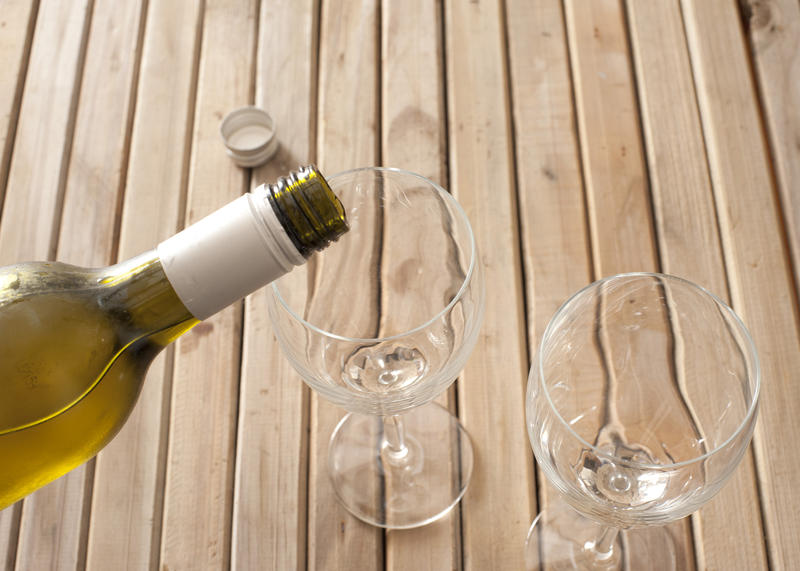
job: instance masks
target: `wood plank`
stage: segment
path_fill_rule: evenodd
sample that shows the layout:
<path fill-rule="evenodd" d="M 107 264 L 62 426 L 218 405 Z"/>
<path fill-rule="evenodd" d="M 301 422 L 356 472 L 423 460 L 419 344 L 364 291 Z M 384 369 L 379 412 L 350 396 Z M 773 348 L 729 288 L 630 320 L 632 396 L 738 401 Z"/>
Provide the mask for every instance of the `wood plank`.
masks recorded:
<path fill-rule="evenodd" d="M 27 0 L 17 0 L 4 3 L 2 15 L 0 15 L 0 61 L 4 63 L 0 68 L 0 201 L 4 195 L 15 137 L 22 94 L 29 56 L 38 4 Z M 22 504 L 20 503 L 14 507 L 0 511 L 0 559 L 3 569 L 12 569 L 14 564 L 20 515 Z"/>
<path fill-rule="evenodd" d="M 95 0 L 83 77 L 65 189 L 65 197 L 58 243 L 58 260 L 86 267 L 104 266 L 113 263 L 116 254 L 117 214 L 120 209 L 128 159 L 129 131 L 133 113 L 141 33 L 145 3 L 141 0 L 129 2 L 123 7 L 112 0 Z"/>
<path fill-rule="evenodd" d="M 77 107 L 75 128 L 69 160 L 57 252 L 57 260 L 86 267 L 106 266 L 112 263 L 115 249 L 115 227 L 123 164 L 126 159 L 126 144 L 130 110 L 130 96 L 135 67 L 140 5 L 131 2 L 125 11 L 110 2 L 98 2 L 93 6 L 80 100 Z M 88 501 L 95 463 L 90 462 L 73 471 L 58 482 L 41 490 L 26 506 L 18 555 L 18 563 L 22 568 L 44 566 L 51 562 L 57 567 L 68 568 L 81 565 L 85 552 Z M 45 529 L 61 530 L 56 552 L 53 545 L 38 541 L 38 534 Z"/>
<path fill-rule="evenodd" d="M 38 4 L 29 0 L 9 0 L 3 4 L 2 16 L 0 14 L 0 62 L 4 62 L 0 70 L 0 201 L 4 194 L 15 136 L 17 121 L 33 35 L 33 31 L 37 12 Z"/>
<path fill-rule="evenodd" d="M 771 151 L 771 159 L 775 177 L 782 201 L 783 217 L 790 245 L 795 275 L 795 287 L 800 289 L 800 194 L 796 191 L 800 173 L 800 115 L 797 111 L 800 107 L 800 4 L 793 0 L 771 0 L 767 1 L 743 0 L 740 4 L 759 89 Z"/>
<path fill-rule="evenodd" d="M 267 293 L 265 289 L 248 296 L 245 305 L 241 383 L 236 458 L 231 567 L 235 569 L 269 569 L 302 570 L 306 569 L 309 392 L 278 347 L 267 315 Z M 278 154 L 253 173 L 251 186 L 273 182 L 313 157 L 312 133 L 316 80 L 317 6 L 313 0 L 297 1 L 272 0 L 261 2 L 254 101 L 275 119 L 280 143 Z M 279 85 L 293 86 L 289 89 L 273 89 Z"/>
<path fill-rule="evenodd" d="M 531 358 L 535 355 L 543 332 L 558 307 L 571 295 L 592 281 L 592 268 L 579 149 L 575 127 L 575 114 L 562 4 L 559 0 L 535 3 L 513 0 L 507 4 L 508 43 L 515 133 L 516 167 L 527 302 L 528 345 Z M 559 495 L 538 469 L 538 488 L 539 510 L 546 510 Z"/>
<path fill-rule="evenodd" d="M 55 253 L 56 235 L 61 200 L 69 148 L 91 9 L 91 2 L 77 2 L 66 5 L 55 2 L 41 2 L 37 16 L 22 100 L 17 121 L 13 155 L 9 169 L 0 235 L 0 265 L 24 260 L 51 259 Z M 38 565 L 55 569 L 75 566 L 81 556 L 78 543 L 83 527 L 83 505 L 70 505 L 68 510 L 75 527 L 63 530 L 43 523 L 35 514 L 45 508 L 52 493 L 57 498 L 61 490 L 72 489 L 80 493 L 84 483 L 82 468 L 26 498 L 21 521 L 14 565 L 23 569 Z M 17 538 L 9 536 L 9 544 Z"/>
<path fill-rule="evenodd" d="M 381 136 L 382 164 L 415 172 L 447 188 L 444 106 L 443 44 L 441 3 L 427 0 L 402 3 L 387 3 L 381 14 L 382 63 L 381 98 L 382 103 Z M 386 569 L 458 569 L 461 563 L 460 542 L 460 504 L 452 512 L 433 524 L 418 529 L 389 531 L 386 535 Z M 455 387 L 438 397 L 437 403 L 455 410 Z M 450 453 L 450 443 L 444 440 L 441 451 L 433 453 L 440 458 L 447 458 Z M 408 312 L 411 316 L 417 304 L 412 301 Z M 419 316 L 421 324 L 431 316 Z"/>
<path fill-rule="evenodd" d="M 154 247 L 160 241 L 177 231 L 181 214 L 185 172 L 189 154 L 189 142 L 186 137 L 191 121 L 194 97 L 195 59 L 200 10 L 197 2 L 161 2 L 152 0 L 148 3 L 141 47 L 141 61 L 133 122 L 130 137 L 124 196 L 119 232 L 118 259 L 126 259 Z M 87 569 L 112 568 L 136 569 L 157 568 L 159 559 L 163 489 L 172 358 L 172 349 L 168 348 L 150 367 L 138 404 L 118 435 L 97 457 L 94 481 L 91 523 L 87 551 Z M 170 149 L 170 152 L 153 152 L 153 149 Z"/>
<path fill-rule="evenodd" d="M 618 0 L 603 0 L 588 7 L 567 0 L 565 7 L 586 188 L 595 265 L 595 276 L 600 277 L 630 271 L 654 271 L 657 264 L 636 100 L 622 7 Z"/>
<path fill-rule="evenodd" d="M 168 463 L 165 487 L 161 566 L 167 568 L 227 569 L 230 565 L 231 531 L 236 424 L 241 346 L 242 304 L 237 302 L 200 324 L 176 343 Z M 219 138 L 219 124 L 226 111 L 247 103 L 251 98 L 254 49 L 256 38 L 257 1 L 220 0 L 205 2 L 194 129 L 185 222 L 189 225 L 238 197 L 249 185 L 249 172 L 234 165 L 224 151 Z"/>
<path fill-rule="evenodd" d="M 679 2 L 636 2 L 628 2 L 628 12 L 642 112 L 643 126 L 663 271 L 691 280 L 726 298 L 728 289 L 711 184 Z M 699 568 L 724 569 L 728 568 L 765 569 L 767 564 L 752 454 L 748 454 L 731 480 L 716 499 L 705 506 L 694 517 L 695 545 Z M 729 524 L 733 521 L 740 522 L 735 527 Z"/>
<path fill-rule="evenodd" d="M 0 558 L 0 567 L 5 571 L 13 571 L 15 564 L 17 543 L 21 513 L 23 502 L 18 502 L 13 505 L 0 511 Z"/>
<path fill-rule="evenodd" d="M 381 147 L 383 164 L 415 172 L 445 187 L 447 183 L 445 127 L 444 122 L 443 48 L 441 3 L 436 0 L 415 0 L 403 4 L 389 3 L 382 12 L 382 65 L 381 92 L 382 114 Z"/>
<path fill-rule="evenodd" d="M 53 0 L 44 0 L 40 4 L 18 122 L 0 229 L 0 263 L 4 264 L 33 259 L 52 259 L 55 249 L 63 189 L 81 74 L 91 6 L 90 0 L 64 4 Z"/>
<path fill-rule="evenodd" d="M 574 126 L 576 121 L 572 98 L 572 89 L 561 1 L 555 0 L 534 5 L 523 0 L 512 0 L 508 5 L 509 54 L 514 111 L 516 161 L 528 308 L 528 332 L 530 351 L 535 351 L 539 340 L 554 312 L 572 294 L 592 281 L 592 270 L 579 150 Z"/>
<path fill-rule="evenodd" d="M 513 166 L 507 69 L 501 5 L 497 2 L 468 3 L 448 2 L 445 6 L 447 88 L 450 148 L 451 188 L 472 222 L 485 272 L 487 289 L 485 318 L 477 346 L 458 382 L 460 418 L 473 439 L 475 465 L 470 486 L 462 502 L 464 569 L 523 569 L 523 543 L 531 520 L 533 465 L 524 427 L 524 398 L 527 363 L 523 301 Z"/>
<path fill-rule="evenodd" d="M 800 511 L 800 497 L 793 490 L 793 475 L 800 470 L 800 452 L 782 444 L 800 438 L 800 422 L 794 411 L 800 402 L 800 387 L 791 381 L 800 367 L 800 341 L 797 322 L 798 308 L 782 228 L 780 211 L 770 173 L 770 165 L 738 12 L 734 4 L 683 1 L 682 6 L 722 237 L 722 244 L 734 308 L 748 326 L 760 354 L 764 385 L 754 443 L 770 568 L 787 569 L 800 559 L 800 546 L 796 540 L 800 527 L 796 514 Z"/>
<path fill-rule="evenodd" d="M 379 56 L 378 35 L 379 30 L 378 7 L 376 1 L 345 2 L 341 0 L 327 0 L 321 5 L 317 123 L 317 162 L 324 173 L 334 173 L 351 168 L 374 165 L 378 160 L 379 137 L 377 131 L 379 122 L 377 65 Z M 338 502 L 328 479 L 327 457 L 329 437 L 344 411 L 312 393 L 309 451 L 308 534 L 308 569 L 321 571 L 334 568 L 367 570 L 381 568 L 383 564 L 383 535 L 380 529 L 368 525 L 350 515 Z"/>
<path fill-rule="evenodd" d="M 654 271 L 659 269 L 640 129 L 639 118 L 623 8 L 619 0 L 603 0 L 588 7 L 575 1 L 565 2 L 565 11 L 574 85 L 582 159 L 586 188 L 595 273 L 596 277 L 631 271 Z M 694 568 L 694 557 L 690 526 L 687 519 L 669 524 L 677 541 L 678 568 Z"/>

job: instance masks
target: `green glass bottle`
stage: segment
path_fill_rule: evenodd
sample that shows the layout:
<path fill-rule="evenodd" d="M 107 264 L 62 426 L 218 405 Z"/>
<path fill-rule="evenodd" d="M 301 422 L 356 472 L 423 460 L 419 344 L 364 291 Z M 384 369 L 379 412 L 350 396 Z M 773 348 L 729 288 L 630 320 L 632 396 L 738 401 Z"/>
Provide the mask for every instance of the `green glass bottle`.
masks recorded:
<path fill-rule="evenodd" d="M 90 270 L 56 262 L 22 263 L 0 268 L 0 501 L 0 510 L 93 457 L 121 428 L 137 400 L 147 368 L 158 352 L 195 324 L 305 262 L 314 251 L 321 250 L 348 230 L 344 208 L 315 167 L 304 167 L 273 184 L 264 185 L 234 201 L 158 245 L 154 250 L 109 267 Z"/>

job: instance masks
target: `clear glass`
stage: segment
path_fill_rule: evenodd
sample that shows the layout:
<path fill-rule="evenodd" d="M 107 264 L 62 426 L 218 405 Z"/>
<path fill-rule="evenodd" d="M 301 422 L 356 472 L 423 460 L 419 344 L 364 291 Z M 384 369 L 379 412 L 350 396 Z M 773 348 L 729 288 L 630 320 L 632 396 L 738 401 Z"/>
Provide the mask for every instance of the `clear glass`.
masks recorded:
<path fill-rule="evenodd" d="M 743 323 L 723 301 L 704 289 L 683 279 L 665 275 L 640 273 L 614 276 L 594 283 L 574 295 L 557 312 L 546 329 L 530 374 L 526 400 L 528 430 L 534 453 L 548 481 L 554 486 L 560 498 L 535 519 L 526 544 L 528 568 L 616 569 L 625 566 L 639 536 L 651 545 L 658 544 L 662 563 L 670 560 L 670 542 L 666 532 L 659 538 L 656 530 L 619 535 L 618 530 L 663 524 L 686 516 L 699 508 L 721 489 L 745 453 L 754 429 L 760 385 L 760 373 L 756 349 Z"/>
<path fill-rule="evenodd" d="M 282 350 L 306 383 L 323 397 L 351 412 L 338 425 L 330 441 L 329 470 L 336 493 L 347 509 L 364 521 L 387 528 L 412 528 L 437 519 L 453 507 L 465 492 L 473 466 L 470 439 L 454 415 L 431 401 L 448 388 L 463 367 L 476 342 L 484 309 L 484 285 L 473 233 L 465 213 L 452 196 L 436 184 L 416 174 L 393 169 L 369 168 L 350 171 L 328 178 L 328 182 L 345 207 L 350 231 L 335 244 L 272 285 L 269 303 L 270 318 Z"/>

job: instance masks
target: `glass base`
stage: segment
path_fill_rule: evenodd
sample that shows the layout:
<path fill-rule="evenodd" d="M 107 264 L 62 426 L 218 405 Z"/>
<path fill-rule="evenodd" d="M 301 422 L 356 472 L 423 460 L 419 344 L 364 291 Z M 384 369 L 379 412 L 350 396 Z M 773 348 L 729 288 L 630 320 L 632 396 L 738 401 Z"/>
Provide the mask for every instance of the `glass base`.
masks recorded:
<path fill-rule="evenodd" d="M 529 531 L 525 546 L 526 571 L 551 570 L 598 570 L 607 571 L 644 569 L 673 570 L 677 569 L 676 549 L 673 538 L 665 527 L 658 526 L 622 531 L 616 537 L 611 548 L 604 553 L 596 551 L 595 546 L 604 533 L 603 526 L 583 516 L 561 500 L 556 500 L 536 517 Z"/>
<path fill-rule="evenodd" d="M 331 480 L 339 500 L 351 514 L 370 524 L 389 529 L 405 529 L 421 526 L 437 520 L 453 508 L 465 492 L 472 472 L 473 462 L 472 446 L 468 435 L 457 419 L 446 409 L 433 402 L 414 409 L 400 417 L 405 435 L 406 450 L 400 455 L 389 446 L 384 437 L 384 420 L 380 417 L 351 413 L 345 416 L 332 434 L 328 461 Z"/>

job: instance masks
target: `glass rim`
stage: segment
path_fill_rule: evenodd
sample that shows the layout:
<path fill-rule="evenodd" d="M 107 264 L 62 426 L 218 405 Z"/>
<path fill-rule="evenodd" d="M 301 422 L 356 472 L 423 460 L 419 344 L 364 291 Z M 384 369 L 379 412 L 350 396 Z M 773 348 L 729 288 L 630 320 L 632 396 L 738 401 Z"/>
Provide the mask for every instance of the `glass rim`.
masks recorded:
<path fill-rule="evenodd" d="M 403 332 L 383 337 L 364 338 L 346 336 L 331 332 L 311 323 L 296 313 L 288 304 L 279 291 L 277 283 L 280 279 L 271 284 L 273 296 L 290 315 L 303 326 L 323 336 L 341 341 L 357 343 L 380 343 L 396 340 L 416 333 L 425 329 L 452 309 L 459 300 L 463 298 L 472 278 L 477 262 L 478 253 L 474 233 L 469 219 L 460 203 L 446 190 L 440 185 L 422 175 L 407 170 L 390 167 L 361 167 L 339 172 L 325 179 L 330 183 L 339 177 L 365 172 L 386 172 L 411 176 L 434 188 L 447 202 L 451 204 L 464 221 L 466 226 L 471 249 L 469 267 L 458 291 L 448 304 L 441 309 L 432 317 L 421 324 Z"/>
<path fill-rule="evenodd" d="M 743 343 L 740 347 L 752 356 L 754 387 L 751 399 L 746 412 L 739 424 L 723 442 L 712 449 L 695 458 L 667 464 L 659 464 L 639 462 L 622 459 L 602 450 L 584 439 L 571 426 L 562 415 L 556 406 L 545 383 L 542 360 L 537 358 L 537 375 L 549 407 L 563 427 L 577 440 L 595 454 L 614 463 L 625 467 L 656 470 L 670 470 L 702 462 L 727 447 L 747 426 L 757 410 L 760 398 L 761 384 L 761 370 L 759 356 L 749 330 L 735 311 L 723 300 L 707 289 L 689 280 L 674 275 L 655 272 L 630 272 L 612 275 L 596 280 L 577 291 L 561 304 L 549 321 L 538 348 L 537 357 L 541 354 L 545 343 L 551 335 L 554 325 L 572 302 L 585 292 L 610 281 L 627 278 L 646 277 L 664 279 L 687 285 L 712 299 L 730 316 L 743 334 Z"/>

